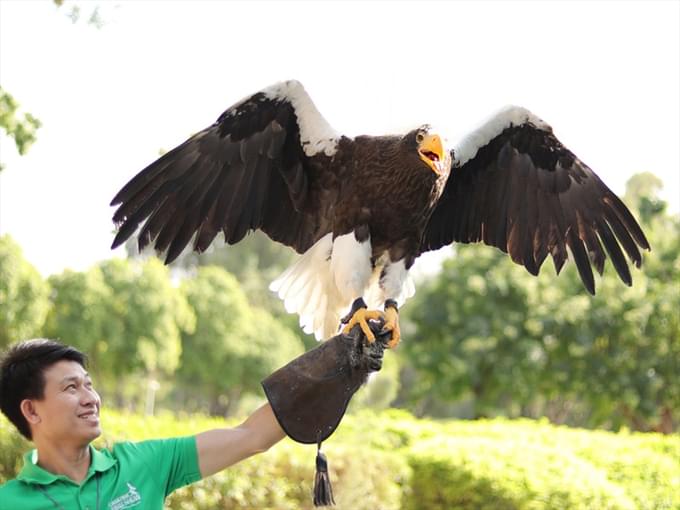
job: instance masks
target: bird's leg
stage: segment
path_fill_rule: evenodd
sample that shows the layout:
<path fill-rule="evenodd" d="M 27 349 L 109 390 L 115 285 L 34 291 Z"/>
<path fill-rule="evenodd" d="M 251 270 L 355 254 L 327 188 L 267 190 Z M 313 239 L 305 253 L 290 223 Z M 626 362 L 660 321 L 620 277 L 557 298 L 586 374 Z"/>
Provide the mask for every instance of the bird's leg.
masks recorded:
<path fill-rule="evenodd" d="M 390 348 L 394 348 L 399 344 L 401 336 L 400 334 L 399 317 L 397 302 L 392 299 L 386 299 L 384 306 L 384 316 L 385 322 L 383 327 L 383 331 L 391 331 L 392 333 L 387 345 Z"/>
<path fill-rule="evenodd" d="M 367 310 L 367 306 L 364 300 L 360 297 L 355 300 L 352 304 L 350 312 L 346 316 L 341 319 L 341 323 L 346 324 L 343 330 L 343 334 L 348 334 L 355 325 L 359 324 L 369 343 L 375 342 L 375 336 L 368 325 L 367 321 L 372 320 L 380 320 L 384 318 L 384 313 L 377 310 Z"/>

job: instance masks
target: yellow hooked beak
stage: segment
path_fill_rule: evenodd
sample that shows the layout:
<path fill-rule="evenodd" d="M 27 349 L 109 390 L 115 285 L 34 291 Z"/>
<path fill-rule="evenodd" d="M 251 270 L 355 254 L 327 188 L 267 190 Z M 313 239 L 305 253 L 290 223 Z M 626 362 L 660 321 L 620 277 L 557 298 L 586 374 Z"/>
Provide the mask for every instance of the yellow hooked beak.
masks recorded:
<path fill-rule="evenodd" d="M 444 173 L 444 165 L 445 161 L 443 144 L 439 136 L 432 134 L 426 134 L 423 138 L 419 145 L 418 152 L 421 158 L 432 170 L 435 174 L 440 175 Z"/>

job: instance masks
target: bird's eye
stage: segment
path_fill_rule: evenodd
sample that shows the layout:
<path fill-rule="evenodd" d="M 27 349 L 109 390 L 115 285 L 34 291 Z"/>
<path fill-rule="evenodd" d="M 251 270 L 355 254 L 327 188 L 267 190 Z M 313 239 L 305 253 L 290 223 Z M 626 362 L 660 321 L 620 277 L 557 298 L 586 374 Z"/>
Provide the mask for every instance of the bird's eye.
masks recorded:
<path fill-rule="evenodd" d="M 421 143 L 424 139 L 424 135 L 422 132 L 418 132 L 416 136 L 416 139 L 417 143 Z"/>

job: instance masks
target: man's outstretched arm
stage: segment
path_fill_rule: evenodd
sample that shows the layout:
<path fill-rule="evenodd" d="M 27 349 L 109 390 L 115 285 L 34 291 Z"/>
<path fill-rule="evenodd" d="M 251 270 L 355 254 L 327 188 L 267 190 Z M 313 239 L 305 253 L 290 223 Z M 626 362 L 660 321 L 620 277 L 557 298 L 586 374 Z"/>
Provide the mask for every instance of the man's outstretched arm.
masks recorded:
<path fill-rule="evenodd" d="M 337 427 L 353 394 L 366 380 L 370 372 L 380 370 L 386 345 L 386 337 L 392 333 L 382 330 L 382 322 L 372 322 L 370 326 L 378 340 L 369 344 L 359 326 L 355 326 L 350 335 L 339 334 L 298 357 L 266 378 L 262 383 L 269 402 L 258 409 L 239 426 L 229 429 L 217 429 L 196 435 L 199 468 L 202 476 L 207 477 L 257 453 L 264 452 L 288 434 L 294 440 L 308 444 L 318 443 L 326 439 Z"/>
<path fill-rule="evenodd" d="M 285 437 L 285 433 L 279 424 L 269 404 L 264 404 L 238 426 L 233 428 L 217 429 L 201 433 L 196 436 L 196 440 L 199 466 L 202 477 L 207 477 L 257 453 L 263 452 Z"/>

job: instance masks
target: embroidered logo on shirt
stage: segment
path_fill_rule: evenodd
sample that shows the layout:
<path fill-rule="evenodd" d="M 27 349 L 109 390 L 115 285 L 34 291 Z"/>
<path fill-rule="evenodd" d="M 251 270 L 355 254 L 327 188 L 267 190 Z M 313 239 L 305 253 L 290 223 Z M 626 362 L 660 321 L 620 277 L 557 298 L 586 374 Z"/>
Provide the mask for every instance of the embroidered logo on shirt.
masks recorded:
<path fill-rule="evenodd" d="M 116 498 L 110 502 L 108 506 L 110 510 L 122 510 L 134 507 L 138 505 L 141 501 L 141 497 L 136 487 L 129 482 L 127 482 L 128 492 L 119 497 Z"/>

